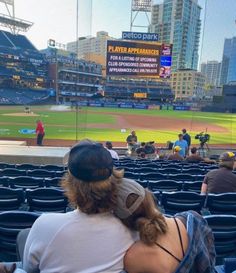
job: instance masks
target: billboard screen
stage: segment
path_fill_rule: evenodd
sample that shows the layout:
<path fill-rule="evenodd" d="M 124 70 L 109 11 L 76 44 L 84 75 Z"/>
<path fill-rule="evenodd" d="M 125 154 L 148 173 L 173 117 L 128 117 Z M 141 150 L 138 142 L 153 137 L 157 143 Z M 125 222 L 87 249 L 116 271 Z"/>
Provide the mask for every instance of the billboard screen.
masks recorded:
<path fill-rule="evenodd" d="M 165 45 L 157 43 L 147 43 L 124 41 L 113 40 L 111 41 L 107 41 L 107 57 L 106 70 L 107 76 L 139 76 L 158 77 L 166 78 L 170 77 L 171 59 L 171 50 L 171 45 Z M 170 56 L 166 54 L 167 50 L 170 54 Z"/>
<path fill-rule="evenodd" d="M 138 11 L 147 12 L 151 12 L 152 6 L 152 0 L 132 0 L 132 11 Z"/>

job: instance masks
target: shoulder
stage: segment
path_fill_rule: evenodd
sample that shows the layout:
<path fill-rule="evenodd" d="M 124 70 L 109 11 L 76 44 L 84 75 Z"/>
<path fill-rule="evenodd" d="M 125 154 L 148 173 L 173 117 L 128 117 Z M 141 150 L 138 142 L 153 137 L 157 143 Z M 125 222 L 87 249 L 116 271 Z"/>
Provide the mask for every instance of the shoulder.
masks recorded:
<path fill-rule="evenodd" d="M 148 246 L 145 245 L 140 241 L 136 242 L 135 242 L 128 250 L 125 255 L 124 260 L 124 266 L 126 271 L 131 272 L 136 272 L 140 271 L 140 267 L 143 266 L 143 262 L 147 257 L 148 259 L 147 255 L 149 255 L 149 251 L 147 251 Z"/>
<path fill-rule="evenodd" d="M 33 225 L 31 230 L 36 233 L 39 232 L 40 232 L 41 234 L 42 230 L 47 229 L 47 231 L 50 231 L 54 232 L 61 226 L 70 220 L 73 216 L 75 212 L 73 211 L 74 212 L 64 213 L 47 213 L 43 214 L 37 219 Z"/>

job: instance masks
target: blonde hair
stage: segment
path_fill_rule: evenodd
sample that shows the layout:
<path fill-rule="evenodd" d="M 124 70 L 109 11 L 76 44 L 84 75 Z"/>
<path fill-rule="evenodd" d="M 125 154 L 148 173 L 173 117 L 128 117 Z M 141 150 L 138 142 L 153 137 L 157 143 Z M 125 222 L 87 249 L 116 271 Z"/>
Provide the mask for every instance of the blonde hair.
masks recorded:
<path fill-rule="evenodd" d="M 123 170 L 113 170 L 113 174 L 107 179 L 102 181 L 94 182 L 85 182 L 76 178 L 69 172 L 64 176 L 61 182 L 61 186 L 65 189 L 65 194 L 68 198 L 73 207 L 78 207 L 81 211 L 87 214 L 94 214 L 104 212 L 112 211 L 116 203 L 116 195 L 117 189 L 116 185 L 121 182 L 119 181 L 123 178 L 124 172 Z"/>
<path fill-rule="evenodd" d="M 131 229 L 139 231 L 141 241 L 148 245 L 154 245 L 157 240 L 159 236 L 167 232 L 167 224 L 163 215 L 157 208 L 153 197 L 152 193 L 145 189 L 145 197 L 142 203 L 136 211 L 130 216 L 126 219 L 121 220 L 125 225 Z M 126 204 L 128 208 L 134 203 L 138 196 L 135 194 L 130 194 L 127 199 Z"/>

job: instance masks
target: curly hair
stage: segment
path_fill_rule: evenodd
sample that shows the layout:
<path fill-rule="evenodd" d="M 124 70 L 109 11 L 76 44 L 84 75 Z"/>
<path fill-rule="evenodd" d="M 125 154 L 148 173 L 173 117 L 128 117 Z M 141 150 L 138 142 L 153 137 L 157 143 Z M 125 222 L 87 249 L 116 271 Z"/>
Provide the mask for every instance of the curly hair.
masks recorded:
<path fill-rule="evenodd" d="M 113 170 L 113 174 L 107 179 L 102 181 L 94 182 L 85 182 L 77 179 L 69 172 L 64 176 L 61 182 L 61 186 L 65 189 L 65 194 L 68 198 L 72 206 L 77 207 L 83 212 L 87 214 L 93 214 L 105 212 L 112 211 L 116 203 L 116 199 L 117 189 L 116 185 L 121 182 L 122 177 L 123 179 L 124 171 L 122 170 Z"/>

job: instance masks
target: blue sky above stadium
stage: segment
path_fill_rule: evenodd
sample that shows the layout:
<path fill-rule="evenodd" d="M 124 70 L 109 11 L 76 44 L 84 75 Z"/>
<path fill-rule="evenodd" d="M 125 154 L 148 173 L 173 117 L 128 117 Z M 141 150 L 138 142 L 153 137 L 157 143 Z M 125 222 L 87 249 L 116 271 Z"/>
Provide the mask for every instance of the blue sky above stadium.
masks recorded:
<path fill-rule="evenodd" d="M 16 6 L 16 16 L 34 22 L 34 25 L 27 35 L 30 38 L 37 48 L 41 49 L 46 47 L 48 38 L 54 38 L 57 42 L 66 43 L 75 40 L 76 34 L 76 0 L 15 0 Z M 93 35 L 98 31 L 103 30 L 108 31 L 110 35 L 119 38 L 123 30 L 129 30 L 130 22 L 130 14 L 131 0 L 79 0 L 79 34 L 84 36 L 87 35 Z M 202 61 L 211 60 L 221 60 L 223 50 L 224 38 L 229 38 L 236 35 L 236 26 L 235 22 L 236 16 L 236 0 L 199 0 L 199 3 L 202 7 L 202 19 L 204 16 L 204 11 L 205 1 L 207 1 L 207 7 L 204 42 L 203 46 Z M 140 17 L 139 20 L 145 22 L 144 18 Z M 161 3 L 161 0 L 155 0 L 156 3 Z"/>

